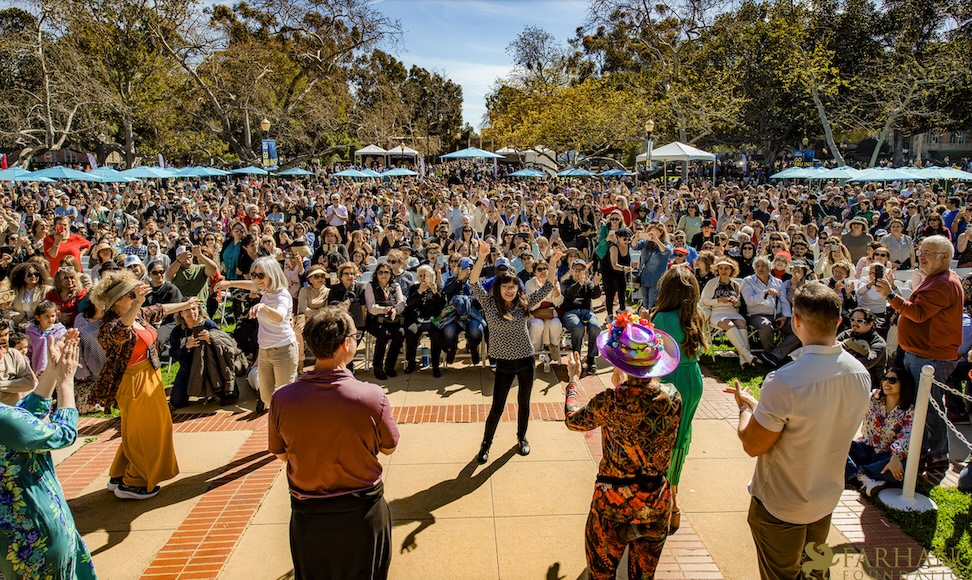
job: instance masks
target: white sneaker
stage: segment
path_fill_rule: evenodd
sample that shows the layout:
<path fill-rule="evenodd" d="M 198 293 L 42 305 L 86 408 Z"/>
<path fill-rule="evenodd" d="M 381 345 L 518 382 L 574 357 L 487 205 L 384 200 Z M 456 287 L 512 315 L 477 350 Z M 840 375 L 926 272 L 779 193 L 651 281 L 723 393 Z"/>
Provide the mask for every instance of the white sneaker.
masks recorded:
<path fill-rule="evenodd" d="M 110 478 L 106 488 L 110 492 L 114 492 L 122 483 L 122 478 Z"/>
<path fill-rule="evenodd" d="M 856 476 L 863 486 L 865 494 L 872 497 L 877 495 L 882 490 L 888 486 L 888 482 L 875 480 L 862 473 Z"/>
<path fill-rule="evenodd" d="M 156 486 L 153 490 L 149 491 L 144 487 L 138 487 L 128 486 L 121 484 L 114 490 L 114 494 L 117 498 L 124 499 L 143 500 L 152 498 L 158 495 L 161 489 L 161 486 Z"/>

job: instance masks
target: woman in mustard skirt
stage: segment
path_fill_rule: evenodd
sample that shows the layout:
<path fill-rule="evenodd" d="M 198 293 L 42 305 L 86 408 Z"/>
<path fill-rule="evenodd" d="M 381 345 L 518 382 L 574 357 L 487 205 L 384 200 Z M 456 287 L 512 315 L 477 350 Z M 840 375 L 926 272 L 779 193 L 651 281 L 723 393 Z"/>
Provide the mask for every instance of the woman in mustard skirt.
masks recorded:
<path fill-rule="evenodd" d="M 121 412 L 121 443 L 109 472 L 108 490 L 123 499 L 148 499 L 160 493 L 158 483 L 175 477 L 179 472 L 173 442 L 172 419 L 161 378 L 159 357 L 156 345 L 158 336 L 154 326 L 167 315 L 187 309 L 198 303 L 197 297 L 181 303 L 142 307 L 151 286 L 138 280 L 134 274 L 126 270 L 106 273 L 93 290 L 93 298 L 104 306 L 105 312 L 98 338 L 107 355 L 106 363 L 94 386 L 95 397 L 107 410 L 116 405 Z"/>

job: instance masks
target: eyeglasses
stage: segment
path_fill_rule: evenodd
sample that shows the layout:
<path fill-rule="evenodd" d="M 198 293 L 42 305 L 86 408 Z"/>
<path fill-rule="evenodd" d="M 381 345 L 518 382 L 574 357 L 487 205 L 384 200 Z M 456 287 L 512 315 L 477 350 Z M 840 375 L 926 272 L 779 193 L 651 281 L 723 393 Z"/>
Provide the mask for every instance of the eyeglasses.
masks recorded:
<path fill-rule="evenodd" d="M 37 272 L 30 272 L 25 274 L 25 278 L 39 278 L 39 273 Z"/>
<path fill-rule="evenodd" d="M 863 318 L 851 318 L 851 322 L 854 324 L 864 324 L 868 321 L 867 320 Z"/>
<path fill-rule="evenodd" d="M 915 252 L 917 257 L 935 255 L 942 255 L 947 253 L 945 252 L 937 252 L 933 251 L 921 250 L 920 249 Z"/>
<path fill-rule="evenodd" d="M 315 279 L 324 278 L 324 274 L 322 273 L 317 273 L 309 276 L 310 279 Z"/>
<path fill-rule="evenodd" d="M 391 264 L 400 264 L 401 262 L 401 260 L 388 260 L 388 263 Z"/>
<path fill-rule="evenodd" d="M 620 218 L 610 218 L 609 221 L 613 222 L 617 222 L 621 221 Z"/>
<path fill-rule="evenodd" d="M 388 270 L 381 270 L 376 273 L 376 275 L 390 275 L 392 271 Z"/>
<path fill-rule="evenodd" d="M 266 278 L 267 276 L 265 273 L 261 272 L 251 272 L 251 278 L 255 280 L 261 280 Z"/>
<path fill-rule="evenodd" d="M 150 274 L 154 276 L 155 275 L 161 275 L 165 272 L 162 270 L 155 270 L 150 272 Z"/>
<path fill-rule="evenodd" d="M 891 384 L 895 384 L 899 383 L 899 378 L 896 376 L 894 376 L 887 375 L 883 377 L 883 381 L 888 383 Z"/>
<path fill-rule="evenodd" d="M 891 254 L 887 253 L 876 253 L 878 252 L 874 253 L 874 257 L 880 257 L 889 258 Z"/>
<path fill-rule="evenodd" d="M 459 260 L 454 260 L 450 259 L 448 262 L 448 263 L 453 264 L 458 264 L 459 262 Z"/>
<path fill-rule="evenodd" d="M 547 267 L 539 267 L 535 268 L 536 273 L 537 272 L 543 272 L 548 271 L 549 268 Z"/>

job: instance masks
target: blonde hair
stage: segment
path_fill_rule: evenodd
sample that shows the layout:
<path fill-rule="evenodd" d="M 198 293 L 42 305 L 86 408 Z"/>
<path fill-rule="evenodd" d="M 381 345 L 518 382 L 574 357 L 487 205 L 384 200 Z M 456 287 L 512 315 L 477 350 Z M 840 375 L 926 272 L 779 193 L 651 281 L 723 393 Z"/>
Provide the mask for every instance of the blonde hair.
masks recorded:
<path fill-rule="evenodd" d="M 106 302 L 107 297 L 115 291 L 119 285 L 130 286 L 134 288 L 139 282 L 135 274 L 129 270 L 122 269 L 107 272 L 103 274 L 98 283 L 90 292 L 91 300 L 108 312 L 110 309 Z"/>

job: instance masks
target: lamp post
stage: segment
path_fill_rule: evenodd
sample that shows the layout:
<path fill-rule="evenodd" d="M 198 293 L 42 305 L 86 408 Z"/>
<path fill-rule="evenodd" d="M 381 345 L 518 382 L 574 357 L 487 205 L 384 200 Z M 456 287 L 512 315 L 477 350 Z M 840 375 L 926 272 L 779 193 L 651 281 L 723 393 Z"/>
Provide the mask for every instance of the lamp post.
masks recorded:
<path fill-rule="evenodd" d="M 646 165 L 646 169 L 650 169 L 651 165 L 651 160 L 652 140 L 651 142 L 652 133 L 655 127 L 655 123 L 653 120 L 649 120 L 644 123 L 644 128 L 646 135 L 645 143 Z M 638 185 L 639 173 L 637 169 L 637 158 L 636 160 L 635 172 L 636 182 L 636 186 Z"/>
<path fill-rule="evenodd" d="M 271 123 L 268 119 L 264 117 L 261 121 L 259 125 L 264 134 L 264 141 L 268 139 L 268 133 L 271 127 Z M 264 151 L 265 144 L 261 142 L 261 167 L 267 166 L 269 162 L 269 158 L 264 156 L 265 150 Z"/>

